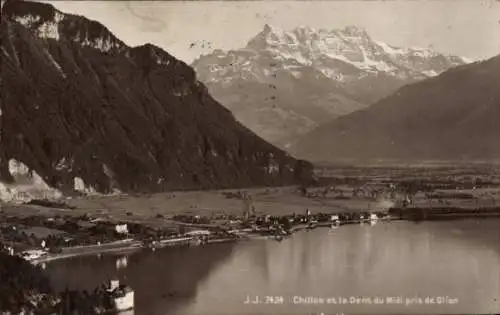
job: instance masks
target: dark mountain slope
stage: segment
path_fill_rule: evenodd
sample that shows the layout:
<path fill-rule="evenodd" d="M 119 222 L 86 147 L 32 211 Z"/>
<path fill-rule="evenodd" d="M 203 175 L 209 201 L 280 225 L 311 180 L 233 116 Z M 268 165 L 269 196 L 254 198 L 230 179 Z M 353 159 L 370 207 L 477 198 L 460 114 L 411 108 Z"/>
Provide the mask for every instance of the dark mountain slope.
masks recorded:
<path fill-rule="evenodd" d="M 319 160 L 332 160 L 341 158 L 362 160 L 377 159 L 402 159 L 406 160 L 433 159 L 457 160 L 464 159 L 500 159 L 500 56 L 482 62 L 458 67 L 447 71 L 437 77 L 403 87 L 393 95 L 384 99 L 367 109 L 342 117 L 320 127 L 299 140 L 294 146 L 292 151 L 303 157 Z"/>
<path fill-rule="evenodd" d="M 99 191 L 106 192 L 115 187 L 123 191 L 158 191 L 166 189 L 189 189 L 291 183 L 310 176 L 311 165 L 303 161 L 298 161 L 258 137 L 235 120 L 231 113 L 211 98 L 203 84 L 197 81 L 193 70 L 158 47 L 147 45 L 131 48 L 116 38 L 102 25 L 79 16 L 64 14 L 47 4 L 14 1 L 6 3 L 2 9 L 1 42 L 2 57 L 1 72 L 2 132 L 0 176 L 3 181 L 12 180 L 8 167 L 10 158 L 21 161 L 34 170 L 50 185 L 63 189 L 71 189 L 76 176 Z"/>

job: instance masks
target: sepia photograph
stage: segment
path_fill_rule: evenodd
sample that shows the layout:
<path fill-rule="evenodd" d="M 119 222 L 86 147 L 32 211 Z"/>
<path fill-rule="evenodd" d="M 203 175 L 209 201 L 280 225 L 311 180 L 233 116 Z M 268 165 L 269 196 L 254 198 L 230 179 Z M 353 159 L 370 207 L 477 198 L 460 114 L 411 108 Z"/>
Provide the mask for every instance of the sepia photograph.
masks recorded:
<path fill-rule="evenodd" d="M 0 117 L 0 315 L 263 315 L 500 314 L 500 0 L 215 0 L 165 1 L 86 0 L 1 0 Z"/>

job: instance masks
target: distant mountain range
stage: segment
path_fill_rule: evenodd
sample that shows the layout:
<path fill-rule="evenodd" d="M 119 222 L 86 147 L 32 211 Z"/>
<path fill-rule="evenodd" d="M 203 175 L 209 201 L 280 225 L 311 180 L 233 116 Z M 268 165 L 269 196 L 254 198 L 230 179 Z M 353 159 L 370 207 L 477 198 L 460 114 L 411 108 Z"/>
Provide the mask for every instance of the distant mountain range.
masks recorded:
<path fill-rule="evenodd" d="M 222 104 L 232 111 L 237 119 L 266 140 L 278 145 L 284 145 L 301 135 L 334 118 L 365 108 L 371 104 L 389 95 L 404 85 L 435 76 L 450 68 L 468 63 L 465 58 L 440 54 L 429 49 L 411 48 L 398 48 L 372 39 L 364 29 L 352 26 L 337 30 L 318 30 L 308 27 L 299 27 L 289 31 L 285 31 L 266 25 L 264 29 L 247 43 L 245 48 L 226 52 L 217 50 L 194 61 L 192 65 L 196 71 L 199 79 L 206 84 L 210 93 Z"/>
<path fill-rule="evenodd" d="M 461 161 L 480 160 L 486 161 L 500 160 L 500 55 L 491 59 L 451 69 L 434 78 L 429 79 L 401 88 L 394 94 L 365 109 L 336 119 L 317 128 L 294 143 L 290 149 L 292 153 L 318 161 L 335 161 L 341 159 L 356 161 L 384 160 L 391 159 L 409 161 L 438 160 L 448 160 Z"/>
<path fill-rule="evenodd" d="M 149 44 L 136 47 L 128 47 L 101 24 L 81 16 L 62 13 L 49 4 L 23 1 L 8 1 L 2 6 L 1 41 L 1 124 L 0 169 L 1 191 L 8 193 L 20 175 L 25 185 L 27 175 L 32 174 L 33 185 L 41 182 L 62 191 L 81 189 L 102 192 L 160 191 L 170 189 L 196 189 L 261 185 L 291 184 L 310 177 L 312 169 L 311 163 L 295 160 L 283 151 L 266 142 L 235 120 L 231 112 L 212 99 L 204 85 L 197 80 L 194 70 L 160 48 Z"/>

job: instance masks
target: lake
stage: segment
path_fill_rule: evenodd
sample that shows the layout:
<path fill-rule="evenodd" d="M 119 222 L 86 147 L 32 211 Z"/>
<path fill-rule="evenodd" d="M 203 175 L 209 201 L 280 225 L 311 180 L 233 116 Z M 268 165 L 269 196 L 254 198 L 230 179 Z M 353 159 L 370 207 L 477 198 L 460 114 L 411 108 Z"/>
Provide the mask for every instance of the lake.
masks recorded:
<path fill-rule="evenodd" d="M 66 287 L 91 290 L 101 283 L 111 278 L 118 278 L 136 291 L 136 307 L 134 315 L 308 314 L 317 313 L 331 314 L 430 313 L 500 313 L 500 219 L 482 220 L 438 221 L 417 223 L 405 222 L 380 222 L 374 226 L 366 225 L 342 226 L 336 229 L 321 228 L 299 232 L 281 242 L 267 240 L 236 243 L 214 244 L 193 248 L 170 248 L 154 252 L 145 250 L 131 254 L 126 259 L 118 255 L 79 257 L 47 263 L 46 268 L 55 287 L 62 290 Z"/>

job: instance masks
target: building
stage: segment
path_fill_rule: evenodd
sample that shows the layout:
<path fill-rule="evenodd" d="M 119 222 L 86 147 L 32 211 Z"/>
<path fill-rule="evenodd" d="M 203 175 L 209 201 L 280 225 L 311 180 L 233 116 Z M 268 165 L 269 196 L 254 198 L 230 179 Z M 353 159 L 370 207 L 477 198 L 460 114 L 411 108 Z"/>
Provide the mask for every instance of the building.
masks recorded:
<path fill-rule="evenodd" d="M 107 291 L 111 296 L 114 303 L 115 308 L 118 312 L 130 310 L 134 308 L 135 304 L 135 294 L 133 290 L 128 286 L 120 285 L 119 280 L 111 280 L 108 287 Z"/>
<path fill-rule="evenodd" d="M 124 224 L 120 225 L 116 225 L 115 227 L 115 231 L 119 234 L 127 234 L 129 233 L 127 224 Z"/>

